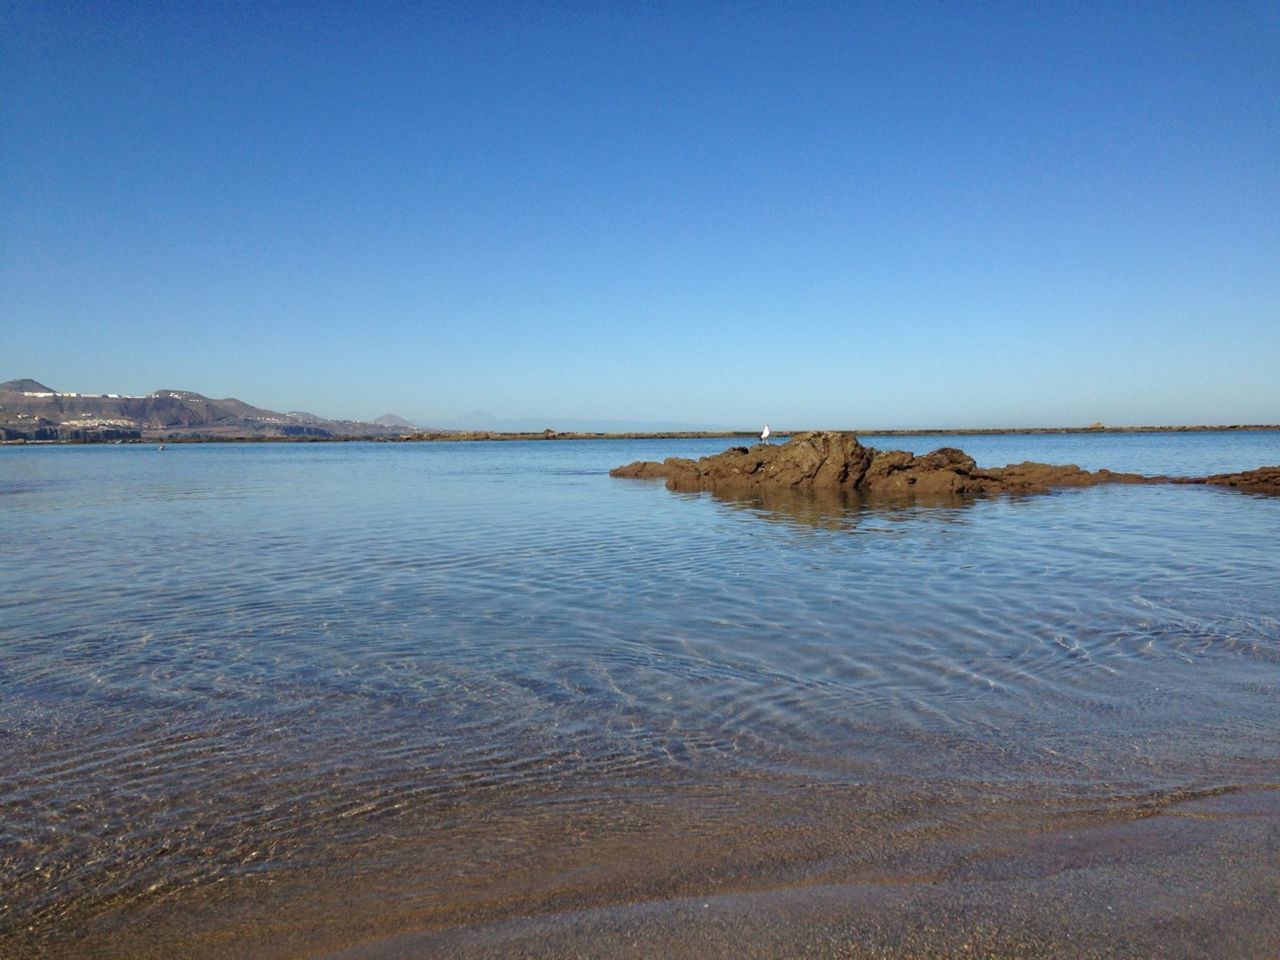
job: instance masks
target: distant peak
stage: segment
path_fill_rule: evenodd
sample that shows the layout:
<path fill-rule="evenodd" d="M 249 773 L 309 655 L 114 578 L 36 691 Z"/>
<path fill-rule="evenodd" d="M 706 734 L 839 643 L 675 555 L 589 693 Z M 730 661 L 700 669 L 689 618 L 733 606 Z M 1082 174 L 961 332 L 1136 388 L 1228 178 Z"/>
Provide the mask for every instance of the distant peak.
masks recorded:
<path fill-rule="evenodd" d="M 395 414 L 388 413 L 372 421 L 375 424 L 384 426 L 416 429 L 416 425 L 409 421 Z"/>
<path fill-rule="evenodd" d="M 0 391 L 27 393 L 55 393 L 51 388 L 29 378 L 17 379 L 0 383 Z"/>

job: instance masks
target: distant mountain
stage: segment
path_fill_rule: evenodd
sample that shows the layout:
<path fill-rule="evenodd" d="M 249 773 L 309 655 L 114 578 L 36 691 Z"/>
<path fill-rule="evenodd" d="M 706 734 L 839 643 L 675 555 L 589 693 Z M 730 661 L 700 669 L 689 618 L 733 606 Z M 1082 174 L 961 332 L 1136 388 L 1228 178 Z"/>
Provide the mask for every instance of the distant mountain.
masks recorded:
<path fill-rule="evenodd" d="M 18 380 L 13 380 L 0 383 L 0 392 L 29 392 L 50 393 L 54 392 L 50 388 L 36 381 L 29 379 L 22 379 Z"/>
<path fill-rule="evenodd" d="M 390 412 L 370 422 L 327 419 L 305 411 L 276 412 L 233 398 L 214 399 L 188 390 L 163 389 L 141 396 L 61 392 L 29 378 L 0 382 L 0 440 L 89 440 L 190 438 L 329 437 L 396 436 L 415 433 L 478 432 L 540 433 L 548 429 L 562 433 L 692 432 L 722 430 L 724 426 L 684 422 L 542 417 L 503 418 L 479 409 L 435 427 L 423 427 Z"/>
<path fill-rule="evenodd" d="M 71 440 L 206 437 L 216 438 L 384 436 L 406 432 L 402 425 L 326 419 L 300 412 L 281 413 L 248 404 L 235 398 L 213 399 L 191 391 L 166 389 L 143 396 L 58 392 L 27 378 L 0 383 L 0 439 Z"/>

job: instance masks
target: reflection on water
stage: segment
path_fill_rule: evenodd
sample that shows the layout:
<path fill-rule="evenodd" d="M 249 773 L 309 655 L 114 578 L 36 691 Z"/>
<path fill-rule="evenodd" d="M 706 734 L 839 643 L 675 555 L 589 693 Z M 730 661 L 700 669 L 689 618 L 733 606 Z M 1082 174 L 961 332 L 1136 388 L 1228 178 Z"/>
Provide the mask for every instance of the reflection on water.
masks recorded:
<path fill-rule="evenodd" d="M 729 509 L 743 510 L 762 520 L 835 531 L 855 531 L 861 522 L 870 522 L 873 528 L 879 528 L 881 522 L 904 521 L 919 516 L 921 511 L 935 511 L 937 521 L 944 522 L 958 520 L 957 512 L 972 506 L 977 502 L 975 498 L 939 494 L 926 497 L 869 499 L 854 492 L 839 490 L 795 491 L 789 490 L 765 490 L 741 495 L 715 493 L 709 495 Z M 696 495 L 685 495 L 696 499 Z"/>
<path fill-rule="evenodd" d="M 6 548 L 0 560 L 0 939 L 14 955 L 75 955 L 100 938 L 204 914 L 211 938 L 268 892 L 283 915 L 328 882 L 384 917 L 369 929 L 517 903 L 532 912 L 568 891 L 599 890 L 621 898 L 697 889 L 713 875 L 783 884 L 956 839 L 992 805 L 1051 804 L 1057 812 L 1138 810 L 1152 798 L 1276 783 L 1280 741 L 1273 715 L 1280 690 L 1280 501 L 1188 487 L 1109 487 L 959 505 L 878 505 L 830 496 L 729 500 L 607 478 L 608 467 L 635 459 L 712 452 L 719 444 L 595 443 L 173 447 L 162 459 L 131 447 L 0 451 Z M 1207 473 L 1195 444 L 1182 465 L 1136 468 Z M 340 914 L 328 900 L 313 924 L 334 930 Z M 1036 442 L 1020 459 L 1062 460 Z M 656 850 L 673 838 L 680 863 Z"/>

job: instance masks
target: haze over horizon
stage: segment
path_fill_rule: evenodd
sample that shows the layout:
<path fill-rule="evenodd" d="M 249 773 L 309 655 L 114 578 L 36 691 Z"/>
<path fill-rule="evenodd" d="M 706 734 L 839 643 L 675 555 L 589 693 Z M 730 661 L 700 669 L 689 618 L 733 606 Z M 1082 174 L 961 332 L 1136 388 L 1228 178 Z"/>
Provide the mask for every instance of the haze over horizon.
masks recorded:
<path fill-rule="evenodd" d="M 1280 420 L 1280 111 L 1280 9 L 1272 4 L 1065 7 L 799 4 L 629 8 L 441 3 L 419 10 L 390 5 L 77 6 L 13 2 L 0 15 L 0 205 L 0 379 L 31 377 L 64 391 L 138 393 L 169 387 L 328 417 L 371 420 L 389 411 L 430 426 L 480 408 L 507 419 L 882 428 L 1273 423 Z"/>

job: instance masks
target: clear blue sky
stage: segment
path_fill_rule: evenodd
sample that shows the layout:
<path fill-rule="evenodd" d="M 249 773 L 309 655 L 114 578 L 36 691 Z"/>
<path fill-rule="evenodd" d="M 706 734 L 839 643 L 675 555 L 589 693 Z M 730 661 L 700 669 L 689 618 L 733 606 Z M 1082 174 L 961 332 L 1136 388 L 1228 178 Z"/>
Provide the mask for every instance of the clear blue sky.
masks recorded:
<path fill-rule="evenodd" d="M 0 379 L 30 375 L 62 390 L 141 392 L 168 386 L 330 416 L 372 417 L 390 411 L 430 424 L 478 407 L 502 415 L 837 427 L 1280 421 L 1280 4 L 1268 3 L 732 3 L 7 3 L 0 8 Z"/>

